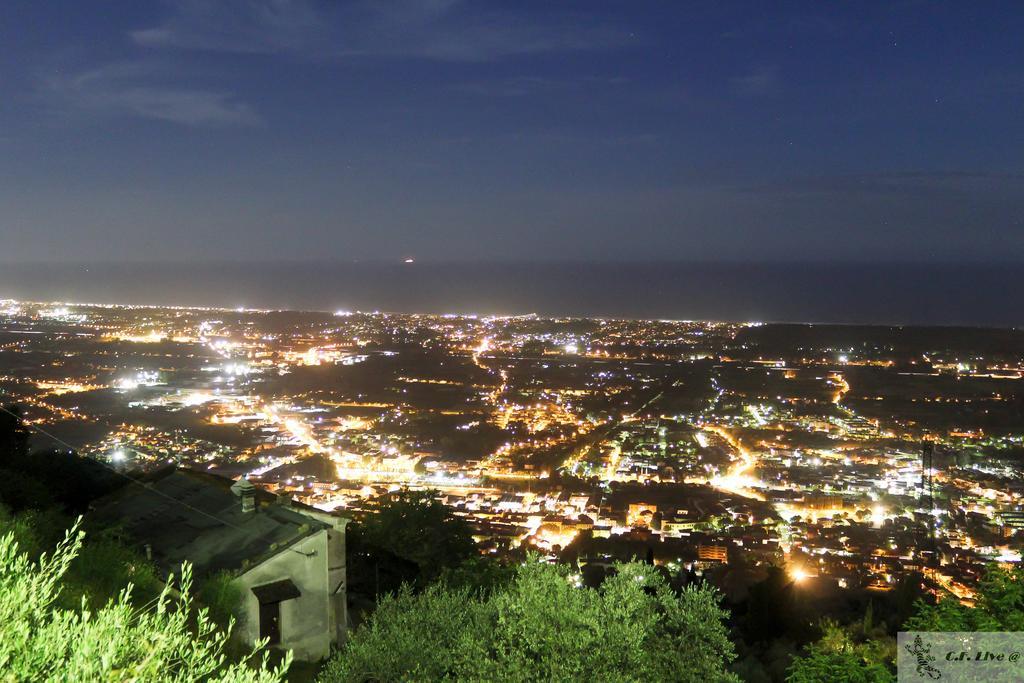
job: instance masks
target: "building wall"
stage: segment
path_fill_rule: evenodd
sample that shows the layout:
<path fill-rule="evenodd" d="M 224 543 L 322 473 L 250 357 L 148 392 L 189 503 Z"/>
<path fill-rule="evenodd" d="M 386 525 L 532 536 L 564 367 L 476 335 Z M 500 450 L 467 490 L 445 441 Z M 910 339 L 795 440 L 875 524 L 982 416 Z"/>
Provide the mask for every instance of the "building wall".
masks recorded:
<path fill-rule="evenodd" d="M 250 588 L 284 579 L 290 579 L 297 587 L 301 594 L 298 598 L 282 601 L 280 622 L 281 640 L 279 647 L 292 649 L 297 659 L 309 661 L 318 660 L 328 655 L 333 638 L 331 607 L 335 600 L 331 597 L 328 582 L 328 530 L 321 530 L 242 574 L 236 581 L 242 593 L 242 603 L 239 610 L 235 636 L 244 642 L 251 643 L 259 639 L 259 603 Z"/>
<path fill-rule="evenodd" d="M 328 537 L 328 589 L 331 596 L 329 612 L 329 623 L 332 636 L 332 643 L 341 645 L 346 641 L 348 629 L 347 616 L 347 573 L 345 541 L 346 537 L 345 526 L 349 520 L 336 521 L 336 527 L 327 531 Z"/>
<path fill-rule="evenodd" d="M 328 585 L 332 598 L 330 617 L 330 625 L 333 645 L 346 642 L 348 629 L 347 602 L 346 529 L 349 519 L 310 508 L 302 508 L 295 510 L 332 527 L 328 532 Z"/>

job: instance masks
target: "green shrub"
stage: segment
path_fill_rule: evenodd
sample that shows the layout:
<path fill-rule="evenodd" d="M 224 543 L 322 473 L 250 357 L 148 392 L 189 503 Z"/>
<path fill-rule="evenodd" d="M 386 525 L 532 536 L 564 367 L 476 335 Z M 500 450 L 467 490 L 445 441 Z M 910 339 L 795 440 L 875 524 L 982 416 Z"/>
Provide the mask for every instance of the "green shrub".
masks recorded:
<path fill-rule="evenodd" d="M 12 531 L 0 536 L 0 673 L 5 681 L 205 681 L 276 683 L 284 680 L 290 657 L 278 668 L 271 668 L 260 646 L 254 647 L 243 663 L 229 662 L 224 652 L 230 633 L 216 628 L 205 609 L 194 610 L 191 596 L 191 569 L 184 565 L 175 591 L 169 583 L 158 596 L 152 609 L 136 609 L 131 602 L 132 584 L 125 585 L 116 597 L 98 609 L 91 609 L 84 598 L 77 609 L 64 609 L 57 604 L 65 575 L 82 549 L 83 534 L 75 524 L 51 554 L 44 554 L 34 561 L 20 549 Z"/>
<path fill-rule="evenodd" d="M 617 573 L 596 589 L 582 587 L 566 566 L 552 566 L 532 559 L 519 568 L 509 584 L 478 592 L 439 582 L 417 595 L 408 588 L 383 599 L 368 621 L 353 634 L 346 646 L 333 656 L 320 674 L 322 683 L 369 681 L 505 680 L 512 681 L 737 681 L 725 668 L 734 656 L 717 595 L 711 588 L 690 588 L 675 594 L 655 568 L 638 562 L 617 566 Z"/>

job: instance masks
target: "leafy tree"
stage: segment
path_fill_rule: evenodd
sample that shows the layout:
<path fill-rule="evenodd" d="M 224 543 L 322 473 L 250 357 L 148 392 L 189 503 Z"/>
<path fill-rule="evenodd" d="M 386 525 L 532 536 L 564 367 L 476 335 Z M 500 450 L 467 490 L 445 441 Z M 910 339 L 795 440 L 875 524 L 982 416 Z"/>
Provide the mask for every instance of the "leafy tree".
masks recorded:
<path fill-rule="evenodd" d="M 124 485 L 125 479 L 96 461 L 65 450 L 47 450 L 32 452 L 29 447 L 29 431 L 22 418 L 20 409 L 16 406 L 7 406 L 0 409 L 0 501 L 11 510 L 18 511 L 30 509 L 40 510 L 58 506 L 68 513 L 79 514 L 86 511 L 91 501 Z"/>
<path fill-rule="evenodd" d="M 0 465 L 25 456 L 29 453 L 29 431 L 24 424 L 21 415 L 21 409 L 16 405 L 5 405 L 0 408 Z"/>
<path fill-rule="evenodd" d="M 481 592 L 488 595 L 508 585 L 516 575 L 516 568 L 512 565 L 505 564 L 489 557 L 477 556 L 467 560 L 455 567 L 448 567 L 444 568 L 438 580 L 452 588 L 465 588 L 477 593 Z"/>
<path fill-rule="evenodd" d="M 910 572 L 898 582 L 893 592 L 893 613 L 889 616 L 890 630 L 894 631 L 914 614 L 917 608 L 917 602 L 926 596 L 924 585 L 924 578 L 919 572 Z"/>
<path fill-rule="evenodd" d="M 891 644 L 880 639 L 856 642 L 849 631 L 832 622 L 826 622 L 823 627 L 824 632 L 822 638 L 809 646 L 805 656 L 795 658 L 788 671 L 787 682 L 792 683 L 822 683 L 834 681 L 844 681 L 850 683 L 886 683 L 895 679 L 886 662 L 892 658 Z"/>
<path fill-rule="evenodd" d="M 864 619 L 844 629 L 830 623 L 825 625 L 823 637 L 808 647 L 806 655 L 794 659 L 788 673 L 788 681 L 795 683 L 838 680 L 873 682 L 893 680 L 892 669 L 895 659 L 894 639 L 872 626 L 869 614 Z M 1018 566 L 1010 570 L 992 566 L 977 586 L 977 598 L 973 607 L 964 604 L 949 594 L 933 605 L 917 599 L 913 613 L 900 628 L 905 631 L 1024 631 L 1024 568 Z"/>
<path fill-rule="evenodd" d="M 623 565 L 597 589 L 576 588 L 566 578 L 566 569 L 531 561 L 522 567 L 509 589 L 495 597 L 498 612 L 493 675 L 498 678 L 503 670 L 518 671 L 525 680 L 630 680 L 653 681 L 682 680 L 705 681 L 730 680 L 724 666 L 733 658 L 733 648 L 723 623 L 727 615 L 719 606 L 718 595 L 709 589 L 687 588 L 678 595 L 672 592 L 662 575 L 650 565 L 635 562 Z"/>
<path fill-rule="evenodd" d="M 91 608 L 98 608 L 119 596 L 127 584 L 133 584 L 132 597 L 141 603 L 156 599 L 162 589 L 155 567 L 136 551 L 122 544 L 115 535 L 105 530 L 90 531 L 88 542 L 83 543 L 61 580 L 61 589 L 54 602 L 55 606 L 68 609 L 80 608 L 84 603 Z M 54 509 L 25 511 L 13 516 L 0 505 L 0 535 L 9 534 L 29 560 L 38 561 L 44 553 L 60 542 L 74 521 Z"/>
<path fill-rule="evenodd" d="M 798 603 L 794 588 L 794 581 L 782 567 L 772 566 L 768 568 L 766 578 L 750 586 L 748 599 L 746 603 L 746 613 L 739 622 L 748 642 L 769 641 L 784 636 L 798 642 L 804 642 L 814 636 L 813 624 L 805 606 Z"/>
<path fill-rule="evenodd" d="M 617 681 L 737 681 L 725 668 L 734 656 L 717 594 L 707 587 L 689 587 L 676 594 L 656 569 L 640 562 L 617 566 L 617 572 L 597 589 L 582 587 L 566 566 L 548 565 L 531 559 L 517 570 L 512 582 L 487 594 L 437 583 L 418 595 L 407 587 L 395 596 L 384 598 L 368 621 L 355 632 L 345 647 L 328 662 L 321 674 L 321 681 L 474 680 L 544 681 L 588 680 Z"/>
<path fill-rule="evenodd" d="M 384 596 L 371 616 L 350 638 L 343 649 L 328 661 L 321 673 L 320 681 L 436 681 L 468 678 L 477 671 L 480 661 L 489 655 L 490 632 L 495 621 L 494 606 L 466 588 L 450 588 L 441 582 L 430 586 L 421 593 L 414 593 L 408 584 L 396 594 Z"/>
<path fill-rule="evenodd" d="M 362 592 L 377 596 L 396 591 L 404 582 L 420 588 L 437 579 L 446 569 L 456 568 L 464 562 L 478 556 L 470 524 L 465 520 L 454 515 L 452 509 L 436 499 L 432 492 L 417 492 L 403 489 L 380 501 L 364 520 L 349 527 L 350 582 L 355 592 Z"/>
<path fill-rule="evenodd" d="M 397 492 L 378 504 L 373 514 L 364 521 L 362 527 L 363 536 L 369 543 L 385 549 L 417 565 L 424 580 L 436 578 L 445 567 L 455 566 L 477 555 L 476 547 L 472 537 L 472 526 L 464 519 L 454 515 L 452 509 L 436 499 L 433 492 L 404 490 Z"/>
<path fill-rule="evenodd" d="M 950 594 L 933 605 L 918 601 L 916 612 L 904 625 L 904 631 L 1024 631 L 1024 568 L 1019 565 L 1009 570 L 993 565 L 978 584 L 976 602 L 973 607 L 964 605 Z"/>
<path fill-rule="evenodd" d="M 235 614 L 243 603 L 243 593 L 235 581 L 236 577 L 231 571 L 221 571 L 203 580 L 198 595 L 199 601 L 209 609 L 209 617 L 219 626 L 225 629 L 229 627 Z"/>
<path fill-rule="evenodd" d="M 192 570 L 186 565 L 176 586 L 180 597 L 172 597 L 171 581 L 159 595 L 152 610 L 138 610 L 131 605 L 132 584 L 124 587 L 118 596 L 99 609 L 91 609 L 83 602 L 77 609 L 65 609 L 56 605 L 64 578 L 82 547 L 83 534 L 74 526 L 52 552 L 32 561 L 19 547 L 11 531 L 0 537 L 0 669 L 5 680 L 60 681 L 206 681 L 274 683 L 284 680 L 290 657 L 279 667 L 271 668 L 257 645 L 247 656 L 247 662 L 229 663 L 224 654 L 230 631 L 221 631 L 210 621 L 206 609 L 194 610 L 190 595 Z"/>
<path fill-rule="evenodd" d="M 55 505 L 52 494 L 43 482 L 18 470 L 3 466 L 0 470 L 0 502 L 10 509 L 17 511 L 33 509 L 37 510 L 49 508 Z M 14 461 L 20 464 L 25 458 Z M 4 454 L 0 451 L 0 461 Z"/>
<path fill-rule="evenodd" d="M 87 511 L 91 502 L 120 488 L 127 480 L 96 460 L 66 451 L 44 451 L 34 452 L 22 458 L 15 467 L 18 472 L 44 486 L 49 494 L 49 504 L 54 505 L 73 515 L 81 514 Z M 47 501 L 41 501 L 38 505 L 31 506 L 37 510 L 47 506 Z"/>

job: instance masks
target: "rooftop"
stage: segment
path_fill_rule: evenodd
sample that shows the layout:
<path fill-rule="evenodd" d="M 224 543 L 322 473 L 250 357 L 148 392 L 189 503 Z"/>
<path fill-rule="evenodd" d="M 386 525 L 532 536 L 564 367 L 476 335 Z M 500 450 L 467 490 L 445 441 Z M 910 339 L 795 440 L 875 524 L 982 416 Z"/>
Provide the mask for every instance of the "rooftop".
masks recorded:
<path fill-rule="evenodd" d="M 166 468 L 150 475 L 97 502 L 91 518 L 120 528 L 137 544 L 150 547 L 153 560 L 162 571 L 177 572 L 184 561 L 191 562 L 196 576 L 201 577 L 223 570 L 236 570 L 248 568 L 328 526 L 278 502 L 277 496 L 256 488 L 256 512 L 243 513 L 239 498 L 230 490 L 235 481 L 212 474 L 186 469 Z"/>

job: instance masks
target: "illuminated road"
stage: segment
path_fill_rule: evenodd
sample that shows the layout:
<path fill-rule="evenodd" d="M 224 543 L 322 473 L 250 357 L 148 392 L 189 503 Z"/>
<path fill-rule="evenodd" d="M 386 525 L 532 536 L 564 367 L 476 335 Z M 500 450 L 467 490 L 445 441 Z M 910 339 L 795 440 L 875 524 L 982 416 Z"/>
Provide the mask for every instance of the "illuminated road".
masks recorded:
<path fill-rule="evenodd" d="M 974 601 L 976 594 L 974 590 L 960 583 L 955 581 L 949 576 L 944 574 L 933 568 L 925 567 L 923 571 L 925 576 L 932 579 L 944 589 L 962 601 L 970 604 Z"/>
<path fill-rule="evenodd" d="M 832 398 L 832 403 L 838 405 L 841 401 L 845 394 L 849 392 L 850 388 L 849 384 L 841 373 L 836 373 L 830 377 L 837 386 L 836 391 Z"/>
<path fill-rule="evenodd" d="M 564 461 L 560 469 L 576 474 L 577 466 L 585 459 L 593 447 L 609 437 L 617 429 L 623 425 L 637 419 L 640 414 L 657 401 L 664 395 L 666 389 L 662 389 L 633 412 L 625 415 L 620 420 L 615 421 L 596 438 L 592 437 L 589 443 Z M 604 471 L 608 481 L 613 480 L 622 453 L 616 448 L 612 453 Z M 677 386 L 682 382 L 678 380 L 671 386 Z"/>
<path fill-rule="evenodd" d="M 725 475 L 716 476 L 711 479 L 711 486 L 724 491 L 763 501 L 765 497 L 756 489 L 764 485 L 750 474 L 757 461 L 756 455 L 747 449 L 733 434 L 723 427 L 715 425 L 703 426 L 704 430 L 716 433 L 724 439 L 737 452 L 738 460 Z"/>

